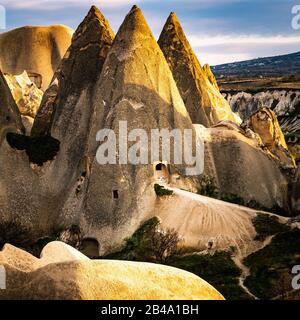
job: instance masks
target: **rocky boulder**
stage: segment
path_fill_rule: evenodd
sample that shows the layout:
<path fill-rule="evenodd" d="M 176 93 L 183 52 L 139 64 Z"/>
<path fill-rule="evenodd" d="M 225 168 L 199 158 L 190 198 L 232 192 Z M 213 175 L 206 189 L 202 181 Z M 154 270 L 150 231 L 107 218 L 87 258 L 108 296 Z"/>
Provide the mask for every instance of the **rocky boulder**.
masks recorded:
<path fill-rule="evenodd" d="M 50 82 L 56 69 L 70 44 L 73 30 L 65 26 L 59 25 L 44 27 L 26 26 L 3 33 L 0 36 L 0 64 L 2 72 L 15 75 L 20 74 L 25 70 L 32 78 L 39 88 L 46 89 Z"/>
<path fill-rule="evenodd" d="M 275 114 L 271 109 L 267 108 L 260 109 L 251 116 L 249 120 L 249 125 L 252 130 L 260 136 L 265 147 L 286 167 L 295 168 L 295 162 L 288 148 L 286 143 L 285 138 Z"/>
<path fill-rule="evenodd" d="M 26 252 L 6 244 L 4 248 L 0 253 L 0 264 L 6 269 L 6 290 L 0 290 L 0 299 L 71 300 L 137 300 L 141 299 L 150 300 L 183 300 L 187 299 L 204 300 L 224 300 L 223 296 L 204 280 L 188 272 L 174 268 L 155 264 L 119 261 L 99 260 L 90 260 L 69 246 L 58 242 L 54 242 L 45 247 L 39 260 Z"/>

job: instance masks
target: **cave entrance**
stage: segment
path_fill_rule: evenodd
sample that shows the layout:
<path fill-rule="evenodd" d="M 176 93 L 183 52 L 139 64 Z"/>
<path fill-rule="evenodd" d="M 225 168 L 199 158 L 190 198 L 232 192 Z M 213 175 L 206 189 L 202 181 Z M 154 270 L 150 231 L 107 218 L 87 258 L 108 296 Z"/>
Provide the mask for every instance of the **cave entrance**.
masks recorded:
<path fill-rule="evenodd" d="M 99 256 L 99 243 L 96 239 L 92 238 L 86 238 L 82 240 L 82 245 L 81 252 L 85 255 L 90 258 L 98 258 Z"/>
<path fill-rule="evenodd" d="M 163 163 L 160 162 L 155 164 L 154 163 L 155 180 L 167 183 L 169 182 L 169 171 L 167 165 Z"/>

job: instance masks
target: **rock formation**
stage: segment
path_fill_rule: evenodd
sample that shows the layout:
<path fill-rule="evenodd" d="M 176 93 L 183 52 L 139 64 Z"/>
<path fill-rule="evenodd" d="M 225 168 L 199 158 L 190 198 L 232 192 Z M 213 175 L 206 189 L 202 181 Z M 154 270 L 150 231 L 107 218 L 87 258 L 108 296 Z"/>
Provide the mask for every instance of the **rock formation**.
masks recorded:
<path fill-rule="evenodd" d="M 214 87 L 215 89 L 219 91 L 220 90 L 216 79 L 209 65 L 207 64 L 205 64 L 202 69 L 203 69 L 203 71 L 206 76 L 210 82 Z"/>
<path fill-rule="evenodd" d="M 52 125 L 57 126 L 57 121 L 65 121 L 64 131 L 70 125 L 77 126 L 74 124 L 69 124 L 69 118 L 76 109 L 84 109 L 83 104 L 90 104 L 90 101 L 82 101 L 93 94 L 91 86 L 95 84 L 96 79 L 100 75 L 106 56 L 114 38 L 114 34 L 105 18 L 99 10 L 93 6 L 85 18 L 79 26 L 73 36 L 71 45 L 68 50 L 55 73 L 49 87 L 46 91 L 34 124 L 32 135 L 37 136 L 50 134 Z M 59 117 L 63 113 L 65 118 L 63 120 Z M 77 110 L 77 114 L 84 110 Z M 77 108 L 74 104 L 78 104 Z"/>
<path fill-rule="evenodd" d="M 29 26 L 16 29 L 0 34 L 0 64 L 2 72 L 15 75 L 20 74 L 25 70 L 38 86 L 45 90 L 48 86 L 56 69 L 70 44 L 73 31 L 69 28 L 61 25 L 45 27 L 37 27 Z"/>
<path fill-rule="evenodd" d="M 286 167 L 295 168 L 295 162 L 291 154 L 288 149 L 284 136 L 275 114 L 271 109 L 267 108 L 262 108 L 252 115 L 249 120 L 249 125 L 252 130 L 260 136 L 265 147 Z"/>
<path fill-rule="evenodd" d="M 230 104 L 233 111 L 239 113 L 243 120 L 247 120 L 253 113 L 257 112 L 260 108 L 265 107 L 272 109 L 278 119 L 281 128 L 285 136 L 286 141 L 290 150 L 297 161 L 300 161 L 300 134 L 299 130 L 300 124 L 299 118 L 300 102 L 300 94 L 299 90 L 268 90 L 255 93 L 240 92 L 234 93 L 224 92 L 223 94 Z"/>
<path fill-rule="evenodd" d="M 156 203 L 153 213 L 157 215 L 164 230 L 173 229 L 184 239 L 183 246 L 190 247 L 200 252 L 207 249 L 209 242 L 211 242 L 210 249 L 217 250 L 226 250 L 230 247 L 234 247 L 239 250 L 248 250 L 251 246 L 257 234 L 253 222 L 259 211 L 242 206 L 195 194 L 175 188 L 170 188 L 173 192 L 172 196 L 160 197 Z M 287 222 L 289 218 L 278 217 L 283 224 Z M 277 216 L 270 214 L 270 217 L 277 217 Z"/>
<path fill-rule="evenodd" d="M 0 264 L 6 268 L 6 290 L 0 290 L 0 298 L 4 299 L 67 300 L 141 300 L 183 300 L 187 299 L 206 300 L 224 300 L 223 296 L 209 284 L 200 278 L 188 272 L 165 266 L 155 264 L 119 261 L 99 260 L 90 260 L 69 246 L 58 242 L 52 242 L 44 248 L 40 259 L 36 258 L 24 251 L 7 244 L 0 253 Z"/>
<path fill-rule="evenodd" d="M 188 129 L 193 130 L 192 124 L 167 63 L 139 8 L 133 7 L 125 19 L 117 34 L 112 47 L 105 62 L 101 76 L 95 85 L 96 91 L 93 103 L 97 103 L 93 117 L 93 122 L 90 134 L 88 157 L 92 159 L 86 194 L 83 224 L 90 234 L 101 239 L 102 250 L 106 250 L 134 232 L 151 208 L 156 198 L 153 185 L 155 178 L 155 163 L 151 162 L 147 152 L 147 160 L 149 164 L 127 164 L 127 160 L 121 160 L 124 164 L 111 165 L 113 164 L 99 165 L 95 157 L 97 149 L 100 144 L 95 138 L 98 131 L 104 127 L 113 130 L 116 134 L 117 141 L 126 137 L 119 136 L 119 121 L 127 121 L 127 132 L 136 129 L 145 129 L 149 138 L 151 134 L 150 129 Z M 177 171 L 185 177 L 185 168 L 181 166 L 174 166 L 172 158 L 167 164 L 171 175 Z M 130 147 L 134 144 L 127 143 Z"/>
<path fill-rule="evenodd" d="M 201 124 L 208 127 L 222 120 L 230 120 L 236 122 L 240 121 L 239 117 L 232 112 L 229 105 L 220 93 L 213 75 L 206 65 L 203 70 L 187 39 L 175 13 L 171 13 L 163 29 L 158 42 L 167 60 L 187 109 L 191 117 L 193 123 L 197 124 Z"/>
<path fill-rule="evenodd" d="M 11 93 L 4 76 L 0 70 L 0 105 L 1 103 L 0 112 L 0 146 L 5 138 L 7 132 L 24 132 L 24 127 L 22 123 L 20 113 L 17 105 Z"/>
<path fill-rule="evenodd" d="M 259 141 L 255 136 L 251 138 L 245 136 L 245 132 L 240 131 L 233 127 L 223 124 L 212 128 L 206 129 L 198 125 L 194 125 L 202 136 L 205 142 L 205 152 L 204 175 L 212 179 L 222 195 L 234 195 L 242 198 L 245 202 L 254 201 L 267 208 L 278 206 L 283 208 L 287 207 L 288 182 L 285 176 L 280 170 L 278 162 L 262 150 Z"/>
<path fill-rule="evenodd" d="M 43 93 L 30 79 L 26 71 L 25 70 L 22 74 L 18 75 L 4 74 L 4 76 L 12 93 L 13 97 L 17 104 L 22 118 L 23 123 L 26 129 L 26 133 L 30 135 L 32 125 L 36 114 L 39 107 L 42 99 Z"/>
<path fill-rule="evenodd" d="M 190 129 L 194 136 L 201 136 L 205 142 L 204 174 L 214 179 L 221 194 L 233 194 L 242 198 L 247 202 L 253 200 L 268 208 L 277 205 L 284 207 L 287 201 L 287 181 L 279 169 L 277 162 L 262 151 L 256 139 L 247 138 L 236 123 L 224 120 L 215 127 L 207 129 L 200 125 L 193 125 L 165 57 L 153 36 L 140 10 L 135 6 L 126 17 L 115 38 L 106 20 L 94 6 L 75 33 L 70 47 L 55 75 L 51 85 L 45 95 L 34 126 L 31 137 L 17 136 L 8 142 L 3 133 L 0 148 L 0 170 L 7 173 L 0 176 L 0 221 L 16 221 L 18 227 L 26 229 L 33 241 L 62 229 L 68 230 L 73 225 L 79 226 L 84 238 L 98 242 L 101 255 L 118 246 L 139 227 L 142 222 L 157 214 L 154 209 L 158 200 L 153 185 L 160 179 L 176 188 L 198 192 L 202 176 L 189 176 L 186 172 L 186 165 L 174 164 L 173 153 L 170 158 L 150 159 L 147 150 L 147 163 L 131 164 L 121 157 L 120 147 L 126 147 L 127 138 L 119 134 L 119 121 L 127 121 L 127 133 L 134 129 L 144 129 L 149 139 L 151 129 Z M 102 129 L 114 130 L 117 139 L 116 164 L 100 165 L 96 157 L 99 148 L 105 146 L 105 141 L 96 141 L 97 132 Z M 6 114 L 1 118 L 0 129 L 7 132 L 8 122 L 13 131 L 21 131 L 20 114 L 5 83 L 3 84 L 3 101 L 10 101 L 0 109 L 16 113 L 6 119 Z M 206 66 L 207 91 L 216 90 L 216 85 Z M 213 217 L 220 208 L 212 202 L 208 207 Z M 132 147 L 133 143 L 128 142 L 128 147 Z M 32 161 L 36 156 L 38 161 Z"/>

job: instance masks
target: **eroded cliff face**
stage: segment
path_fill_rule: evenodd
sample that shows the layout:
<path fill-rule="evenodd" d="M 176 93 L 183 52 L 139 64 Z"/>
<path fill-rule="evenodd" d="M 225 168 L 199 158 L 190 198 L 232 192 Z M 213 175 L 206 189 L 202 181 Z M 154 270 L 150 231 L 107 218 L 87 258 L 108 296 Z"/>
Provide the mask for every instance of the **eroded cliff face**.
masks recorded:
<path fill-rule="evenodd" d="M 229 93 L 224 93 L 225 98 L 227 99 L 233 111 L 238 112 L 243 120 L 248 119 L 254 112 L 263 107 L 271 108 L 277 117 L 282 130 L 289 146 L 293 148 L 295 156 L 300 157 L 300 149 L 293 146 L 300 145 L 300 120 L 299 116 L 300 112 L 300 91 L 284 90 L 269 90 L 264 92 L 259 92 L 255 94 L 241 92 L 233 94 Z"/>
<path fill-rule="evenodd" d="M 285 139 L 275 113 L 271 109 L 267 108 L 262 108 L 252 114 L 249 119 L 248 124 L 253 131 L 259 135 L 262 140 L 263 145 L 281 162 L 284 167 L 289 168 L 295 168 L 296 166 L 295 161 L 287 146 Z"/>
<path fill-rule="evenodd" d="M 300 132 L 299 134 L 300 122 L 299 118 L 300 110 L 300 91 L 276 90 L 270 90 L 263 92 L 259 92 L 255 94 L 241 92 L 233 94 L 229 93 L 224 93 L 225 98 L 227 99 L 233 111 L 238 112 L 243 119 L 249 118 L 254 112 L 263 107 L 271 108 L 273 110 L 277 117 L 282 130 L 285 136 L 292 141 L 296 140 L 299 141 Z"/>

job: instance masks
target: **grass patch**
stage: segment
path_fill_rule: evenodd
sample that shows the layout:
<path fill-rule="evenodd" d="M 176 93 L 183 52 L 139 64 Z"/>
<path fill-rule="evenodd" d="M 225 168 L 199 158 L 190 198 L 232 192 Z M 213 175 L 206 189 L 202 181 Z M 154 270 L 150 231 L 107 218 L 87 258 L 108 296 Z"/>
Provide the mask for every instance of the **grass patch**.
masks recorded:
<path fill-rule="evenodd" d="M 269 236 L 271 236 L 282 232 L 286 232 L 290 230 L 290 226 L 283 224 L 279 222 L 279 218 L 275 216 L 271 216 L 266 214 L 260 213 L 258 213 L 256 217 L 253 220 L 253 224 L 257 233 L 257 234 L 254 240 L 263 241 Z"/>
<path fill-rule="evenodd" d="M 288 291 L 292 290 L 291 283 L 293 275 L 291 275 L 292 266 L 300 264 L 300 229 L 294 229 L 287 232 L 283 232 L 276 235 L 273 239 L 270 245 L 244 259 L 244 264 L 250 268 L 251 275 L 245 280 L 245 285 L 258 297 L 262 299 L 270 299 L 276 297 L 283 291 L 289 292 Z"/>
<path fill-rule="evenodd" d="M 55 139 L 50 136 L 32 137 L 19 134 L 15 133 L 7 133 L 7 141 L 12 148 L 19 150 L 25 150 L 29 158 L 29 161 L 40 166 L 41 166 L 46 162 L 54 159 L 57 154 L 59 150 L 60 142 L 56 139 Z"/>

